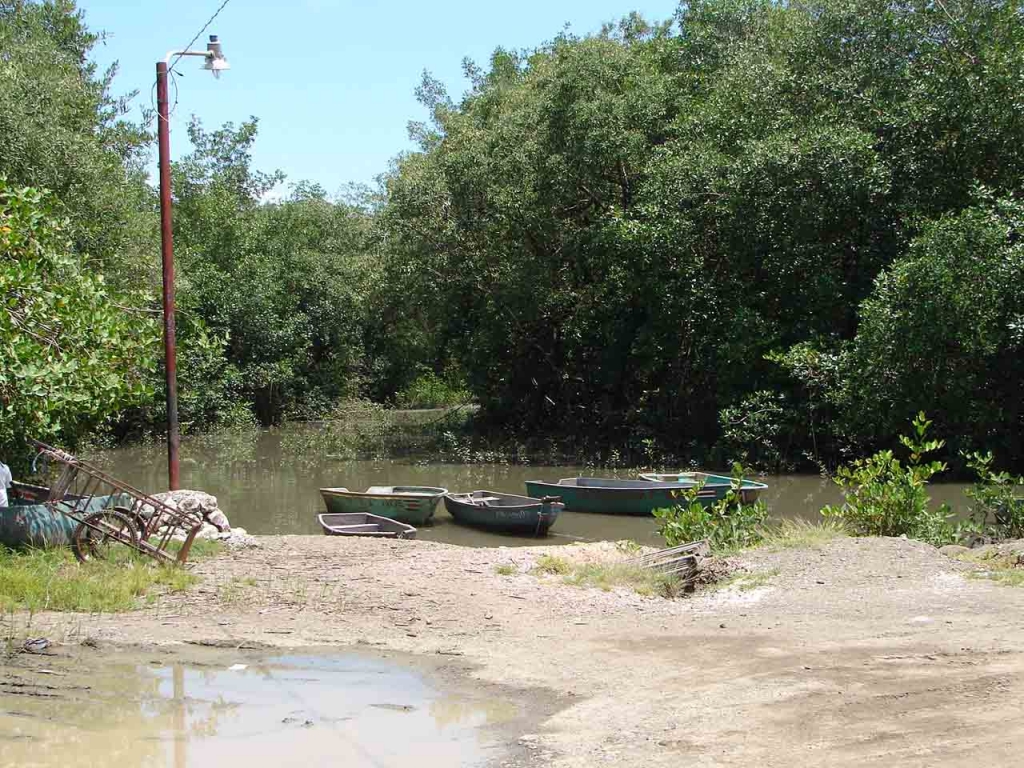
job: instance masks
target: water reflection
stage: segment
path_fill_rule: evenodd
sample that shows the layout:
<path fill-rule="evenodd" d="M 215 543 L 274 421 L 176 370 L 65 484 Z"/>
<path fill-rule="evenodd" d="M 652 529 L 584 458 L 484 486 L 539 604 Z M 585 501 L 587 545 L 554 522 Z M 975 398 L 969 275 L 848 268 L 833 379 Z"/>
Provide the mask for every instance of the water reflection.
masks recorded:
<path fill-rule="evenodd" d="M 520 710 L 512 703 L 438 694 L 417 673 L 402 666 L 354 655 L 253 657 L 233 652 L 195 661 L 155 664 L 142 661 L 105 663 L 91 667 L 47 659 L 47 667 L 4 669 L 0 713 L 0 763 L 6 765 L 52 767 L 117 765 L 126 768 L 226 765 L 275 766 L 287 764 L 365 766 L 441 766 L 482 764 L 496 744 L 478 728 L 515 718 Z"/>
<path fill-rule="evenodd" d="M 636 470 L 609 471 L 577 466 L 471 465 L 431 463 L 421 460 L 341 461 L 316 451 L 317 440 L 307 439 L 312 426 L 292 425 L 285 428 L 238 434 L 222 434 L 186 439 L 182 446 L 181 486 L 205 490 L 217 496 L 233 523 L 257 534 L 320 534 L 315 515 L 324 509 L 317 489 L 326 485 L 363 489 L 371 485 L 441 485 L 453 491 L 484 489 L 523 494 L 526 479 L 552 480 L 578 475 L 636 477 Z M 649 543 L 658 542 L 653 519 L 563 513 L 546 540 L 527 539 L 486 533 L 456 525 L 439 504 L 436 526 L 420 530 L 420 538 L 471 546 L 509 546 L 627 538 Z M 769 488 L 764 496 L 775 517 L 816 519 L 822 506 L 840 502 L 841 496 L 833 483 L 817 476 L 787 475 L 766 477 Z M 144 490 L 155 491 L 165 488 L 165 452 L 161 445 L 113 450 L 94 456 L 113 474 Z M 966 506 L 961 484 L 931 486 L 932 498 L 961 510 Z"/>
<path fill-rule="evenodd" d="M 439 729 L 443 729 L 455 726 L 466 726 L 475 727 L 498 724 L 514 719 L 518 714 L 518 707 L 512 702 L 501 699 L 493 699 L 480 701 L 450 696 L 437 699 L 430 704 L 429 711 Z"/>

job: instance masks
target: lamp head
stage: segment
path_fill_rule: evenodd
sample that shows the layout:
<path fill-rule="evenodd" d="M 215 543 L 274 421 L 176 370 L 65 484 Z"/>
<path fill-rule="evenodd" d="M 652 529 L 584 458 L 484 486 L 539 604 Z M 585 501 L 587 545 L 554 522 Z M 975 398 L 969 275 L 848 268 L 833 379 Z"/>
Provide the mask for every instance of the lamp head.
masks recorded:
<path fill-rule="evenodd" d="M 230 69 L 230 66 L 223 54 L 221 44 L 217 35 L 210 35 L 207 50 L 202 69 L 207 70 L 212 72 L 215 78 L 219 78 L 221 72 Z"/>

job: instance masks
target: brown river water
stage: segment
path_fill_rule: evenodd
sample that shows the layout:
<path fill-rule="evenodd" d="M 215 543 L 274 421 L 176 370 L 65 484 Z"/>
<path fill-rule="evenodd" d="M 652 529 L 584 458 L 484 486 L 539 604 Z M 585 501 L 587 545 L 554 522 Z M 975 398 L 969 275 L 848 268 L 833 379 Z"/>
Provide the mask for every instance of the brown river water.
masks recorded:
<path fill-rule="evenodd" d="M 371 485 L 439 485 L 455 492 L 483 489 L 525 495 L 525 480 L 554 480 L 571 476 L 636 477 L 639 470 L 568 466 L 430 463 L 429 457 L 397 460 L 340 460 L 310 449 L 310 441 L 293 439 L 297 432 L 316 428 L 295 425 L 251 434 L 228 434 L 183 440 L 181 452 L 181 486 L 214 494 L 233 525 L 255 534 L 319 534 L 316 513 L 324 511 L 318 488 L 341 486 L 360 491 Z M 508 546 L 630 539 L 652 545 L 659 544 L 654 519 L 633 517 L 563 512 L 545 540 L 487 533 L 455 524 L 439 503 L 434 525 L 420 529 L 419 538 L 469 546 Z M 774 517 L 816 519 L 822 506 L 842 500 L 833 482 L 814 475 L 780 475 L 760 478 L 770 486 L 763 495 Z M 151 494 L 166 489 L 166 449 L 161 444 L 112 450 L 90 455 L 114 475 Z M 934 502 L 947 502 L 960 511 L 966 506 L 962 484 L 937 484 L 930 488 Z"/>

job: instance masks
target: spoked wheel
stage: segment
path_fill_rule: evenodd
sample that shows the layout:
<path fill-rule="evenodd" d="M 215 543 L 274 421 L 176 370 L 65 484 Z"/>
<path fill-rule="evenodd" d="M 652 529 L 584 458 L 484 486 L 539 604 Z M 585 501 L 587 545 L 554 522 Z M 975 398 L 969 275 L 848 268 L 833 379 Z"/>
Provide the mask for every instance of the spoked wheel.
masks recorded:
<path fill-rule="evenodd" d="M 145 540 L 149 536 L 148 526 L 150 521 L 132 509 L 122 506 L 114 506 L 113 510 L 127 517 L 132 523 L 138 535 L 139 540 Z"/>
<path fill-rule="evenodd" d="M 109 560 L 113 549 L 120 545 L 137 546 L 139 541 L 139 534 L 131 519 L 123 513 L 113 509 L 108 509 L 88 515 L 76 528 L 72 536 L 72 549 L 77 559 L 83 563 L 93 560 Z"/>

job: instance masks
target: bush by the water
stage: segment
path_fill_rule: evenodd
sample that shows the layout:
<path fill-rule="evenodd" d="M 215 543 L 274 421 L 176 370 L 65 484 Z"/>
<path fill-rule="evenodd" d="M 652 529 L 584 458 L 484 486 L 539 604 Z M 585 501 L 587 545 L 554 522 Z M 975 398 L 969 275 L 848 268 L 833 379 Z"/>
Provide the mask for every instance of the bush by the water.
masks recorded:
<path fill-rule="evenodd" d="M 828 519 L 842 522 L 853 534 L 871 536 L 906 536 L 939 545 L 951 543 L 959 539 L 966 524 L 953 522 L 953 513 L 949 505 L 932 506 L 926 487 L 931 477 L 947 469 L 944 462 L 924 459 L 943 447 L 944 440 L 928 440 L 927 435 L 932 422 L 921 412 L 912 422 L 912 436 L 900 435 L 900 441 L 911 453 L 903 463 L 889 450 L 880 451 L 866 459 L 859 459 L 837 471 L 834 481 L 842 490 L 845 501 L 840 505 L 830 505 L 823 508 L 821 514 Z"/>
<path fill-rule="evenodd" d="M 1024 490 L 1024 476 L 1014 476 L 1007 472 L 994 470 L 994 457 L 992 453 L 973 452 L 965 455 L 968 465 L 977 473 L 977 481 L 964 492 L 972 500 L 971 517 L 977 527 L 997 539 L 1015 539 L 1024 538 Z"/>
<path fill-rule="evenodd" d="M 658 520 L 659 532 L 669 547 L 700 540 L 707 540 L 714 550 L 727 550 L 757 545 L 764 538 L 764 527 L 768 517 L 768 507 L 762 499 L 752 503 L 744 503 L 740 491 L 744 470 L 737 464 L 734 468 L 731 487 L 724 497 L 709 505 L 702 504 L 698 499 L 698 494 L 705 484 L 701 483 L 679 494 L 680 503 L 672 507 L 655 510 L 654 515 Z"/>

